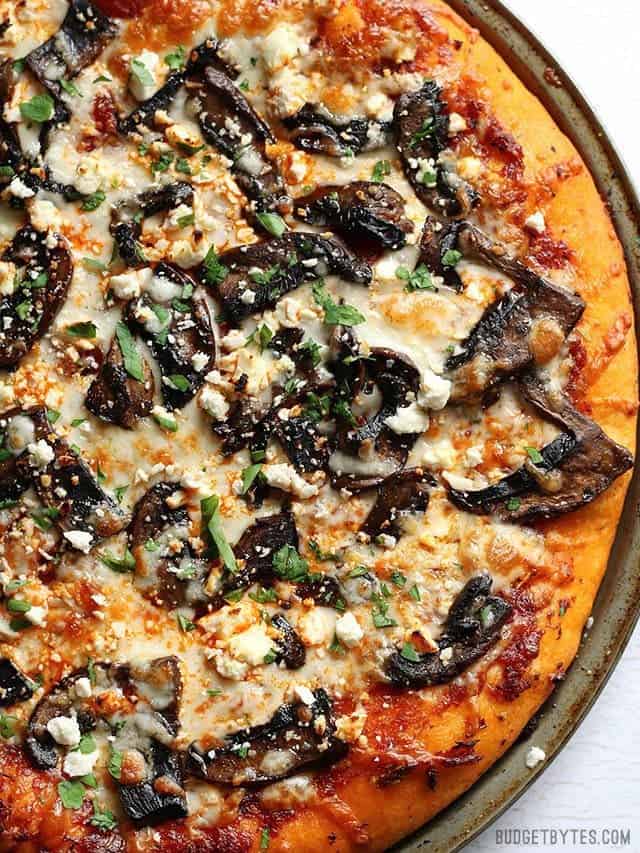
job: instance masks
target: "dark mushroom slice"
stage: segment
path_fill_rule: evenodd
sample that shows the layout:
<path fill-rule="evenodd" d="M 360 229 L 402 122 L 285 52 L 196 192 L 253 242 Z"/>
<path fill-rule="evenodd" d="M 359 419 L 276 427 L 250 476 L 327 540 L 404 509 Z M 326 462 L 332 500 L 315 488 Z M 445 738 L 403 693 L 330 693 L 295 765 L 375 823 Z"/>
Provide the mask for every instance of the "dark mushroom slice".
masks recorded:
<path fill-rule="evenodd" d="M 193 189 L 191 185 L 181 180 L 142 192 L 137 196 L 118 205 L 113 209 L 110 226 L 110 230 L 118 249 L 119 256 L 127 266 L 139 266 L 144 260 L 143 251 L 139 241 L 142 233 L 142 220 L 157 213 L 174 209 L 182 204 L 191 205 L 193 201 Z"/>
<path fill-rule="evenodd" d="M 237 573 L 224 575 L 215 594 L 214 607 L 219 608 L 225 605 L 225 596 L 236 589 L 245 589 L 258 582 L 266 587 L 271 586 L 274 580 L 273 557 L 284 546 L 289 545 L 297 550 L 299 542 L 297 529 L 293 515 L 288 510 L 277 514 L 258 518 L 251 526 L 246 529 L 233 549 L 236 560 L 242 565 Z"/>
<path fill-rule="evenodd" d="M 127 525 L 127 516 L 111 497 L 104 491 L 82 458 L 52 431 L 44 409 L 29 409 L 25 414 L 33 421 L 36 441 L 45 442 L 52 454 L 52 460 L 43 464 L 40 460 L 28 453 L 23 453 L 16 461 L 19 476 L 32 482 L 39 497 L 46 507 L 51 510 L 56 524 L 64 531 L 85 532 L 91 534 L 91 544 L 121 531 Z"/>
<path fill-rule="evenodd" d="M 232 455 L 250 445 L 263 444 L 266 448 L 266 443 L 262 427 L 266 412 L 264 408 L 259 406 L 254 400 L 243 398 L 232 403 L 227 417 L 224 421 L 214 421 L 211 426 L 213 433 L 222 441 L 221 450 L 225 456 Z"/>
<path fill-rule="evenodd" d="M 539 377 L 529 374 L 521 379 L 520 385 L 524 398 L 543 416 L 561 428 L 561 434 L 539 452 L 539 457 L 529 458 L 524 466 L 497 483 L 478 491 L 449 489 L 449 498 L 458 508 L 480 515 L 496 515 L 505 521 L 524 522 L 552 518 L 575 510 L 591 502 L 633 465 L 633 456 L 628 450 L 608 438 L 599 426 L 576 409 L 566 395 L 554 390 Z"/>
<path fill-rule="evenodd" d="M 0 657 L 0 707 L 6 707 L 30 699 L 33 694 L 34 690 L 33 684 L 9 658 L 5 657 Z"/>
<path fill-rule="evenodd" d="M 348 745 L 335 736 L 336 727 L 331 702 L 323 688 L 314 691 L 314 703 L 310 707 L 301 702 L 282 705 L 268 723 L 237 732 L 226 737 L 222 745 L 216 748 L 204 749 L 196 742 L 188 748 L 188 767 L 191 773 L 212 783 L 234 786 L 258 786 L 272 783 L 313 765 L 334 763 L 344 757 L 348 749 Z"/>
<path fill-rule="evenodd" d="M 347 242 L 360 246 L 363 242 L 387 249 L 398 250 L 406 244 L 406 235 L 412 231 L 414 226 L 404 215 L 405 211 L 404 199 L 396 190 L 383 183 L 357 181 L 341 186 L 336 185 L 322 186 L 306 196 L 294 199 L 295 217 L 309 224 L 330 228 L 339 232 Z"/>
<path fill-rule="evenodd" d="M 312 472 L 325 469 L 330 455 L 330 448 L 327 438 L 320 433 L 316 424 L 307 416 L 293 417 L 283 420 L 276 416 L 273 422 L 273 436 L 279 441 L 287 456 L 298 472 Z"/>
<path fill-rule="evenodd" d="M 226 252 L 219 259 L 228 272 L 215 291 L 222 302 L 225 318 L 234 325 L 238 325 L 246 318 L 274 306 L 282 296 L 298 287 L 305 282 L 313 281 L 324 275 L 333 274 L 358 284 L 367 285 L 372 281 L 372 271 L 368 264 L 361 261 L 337 240 L 303 232 L 288 232 L 281 237 L 255 244 L 237 247 Z M 253 294 L 253 302 L 242 295 L 246 293 Z M 207 280 L 202 272 L 202 281 Z"/>
<path fill-rule="evenodd" d="M 514 282 L 514 288 L 488 308 L 462 347 L 462 352 L 451 356 L 445 365 L 453 382 L 451 401 L 475 401 L 504 378 L 518 374 L 535 364 L 545 364 L 559 352 L 569 334 L 582 316 L 585 304 L 579 296 L 539 276 L 510 255 L 503 245 L 493 241 L 469 223 L 458 223 L 455 232 L 455 247 L 457 255 L 496 270 Z M 430 245 L 438 244 L 439 235 Z"/>
<path fill-rule="evenodd" d="M 274 627 L 280 632 L 280 636 L 276 641 L 276 662 L 285 664 L 286 668 L 294 670 L 300 668 L 304 665 L 306 658 L 306 648 L 299 635 L 290 624 L 283 614 L 277 613 L 272 617 L 271 622 Z"/>
<path fill-rule="evenodd" d="M 436 484 L 432 476 L 421 469 L 417 468 L 399 472 L 390 476 L 380 485 L 375 502 L 360 529 L 372 538 L 383 534 L 397 537 L 401 535 L 402 529 L 399 522 L 402 517 L 411 513 L 424 512 L 428 506 L 430 489 Z"/>
<path fill-rule="evenodd" d="M 0 445 L 0 508 L 10 508 L 30 486 L 30 477 L 25 475 L 24 471 L 21 471 L 17 463 L 19 452 L 6 446 L 7 434 L 11 427 L 14 417 L 26 417 L 20 409 L 13 409 L 0 415 L 0 430 L 1 436 Z"/>
<path fill-rule="evenodd" d="M 146 127 L 151 128 L 154 124 L 155 115 L 158 110 L 166 110 L 170 107 L 178 92 L 188 79 L 200 77 L 205 67 L 213 66 L 232 76 L 232 71 L 219 57 L 219 42 L 215 39 L 209 38 L 191 51 L 186 67 L 182 70 L 171 73 L 163 85 L 155 94 L 142 103 L 127 116 L 118 121 L 118 130 L 124 134 L 140 133 Z"/>
<path fill-rule="evenodd" d="M 13 293 L 2 298 L 0 302 L 0 368 L 13 368 L 32 347 L 48 330 L 64 300 L 73 274 L 73 261 L 65 239 L 57 234 L 48 236 L 27 226 L 18 231 L 9 247 L 5 251 L 1 259 L 14 263 L 18 269 L 17 281 Z"/>
<path fill-rule="evenodd" d="M 268 344 L 269 349 L 281 356 L 286 355 L 293 361 L 297 369 L 305 378 L 310 379 L 315 376 L 315 370 L 320 361 L 320 356 L 317 352 L 318 348 L 317 344 L 310 338 L 305 340 L 304 330 L 300 328 L 288 327 L 277 332 Z"/>
<path fill-rule="evenodd" d="M 130 548 L 136 562 L 134 578 L 136 584 L 143 594 L 168 608 L 184 605 L 200 607 L 207 597 L 203 587 L 210 570 L 206 560 L 196 553 L 191 543 L 191 521 L 187 508 L 178 502 L 176 506 L 171 497 L 179 497 L 180 487 L 179 483 L 162 482 L 149 489 L 136 504 L 128 532 Z"/>
<path fill-rule="evenodd" d="M 209 309 L 203 295 L 194 288 L 193 280 L 186 274 L 174 267 L 161 262 L 154 270 L 154 276 L 166 298 L 161 301 L 154 300 L 151 295 L 146 294 L 128 304 L 127 311 L 127 322 L 138 331 L 159 365 L 162 376 L 162 395 L 165 406 L 171 410 L 183 408 L 195 395 L 203 383 L 205 374 L 213 365 L 215 358 L 215 341 Z M 197 369 L 194 363 L 195 356 L 206 356 L 206 362 Z"/>
<path fill-rule="evenodd" d="M 271 211 L 286 213 L 291 209 L 291 202 L 282 179 L 275 164 L 267 156 L 265 143 L 274 141 L 271 131 L 227 74 L 212 67 L 207 67 L 204 72 L 204 84 L 194 92 L 198 108 L 198 121 L 204 138 L 233 163 L 231 169 L 240 188 L 260 212 Z"/>
<path fill-rule="evenodd" d="M 340 157 L 378 149 L 384 147 L 388 144 L 392 131 L 391 122 L 372 120 L 358 117 L 354 118 L 343 118 L 333 114 L 323 106 L 307 103 L 294 114 L 283 119 L 283 124 L 290 132 L 290 139 L 300 149 L 315 153 L 321 153 L 334 157 Z"/>
<path fill-rule="evenodd" d="M 419 390 L 420 374 L 417 368 L 407 356 L 384 348 L 372 348 L 368 357 L 364 362 L 366 379 L 378 386 L 382 397 L 382 405 L 374 415 L 362 424 L 352 425 L 348 420 L 339 425 L 335 440 L 335 450 L 329 461 L 331 481 L 334 488 L 356 492 L 379 486 L 390 476 L 403 468 L 417 435 L 398 435 L 386 426 L 386 420 L 402 408 L 410 405 L 410 399 Z"/>
<path fill-rule="evenodd" d="M 180 758 L 178 754 L 155 739 L 151 740 L 144 752 L 146 778 L 142 781 L 131 784 L 119 783 L 117 787 L 121 805 L 128 818 L 138 826 L 148 826 L 171 820 L 177 820 L 185 817 L 189 814 Z M 141 754 L 143 750 L 135 750 Z"/>
<path fill-rule="evenodd" d="M 106 422 L 115 424 L 127 429 L 133 429 L 138 420 L 151 414 L 155 384 L 152 371 L 146 359 L 142 358 L 142 382 L 129 374 L 125 367 L 124 357 L 117 336 L 114 336 L 106 357 L 97 375 L 88 390 L 85 403 L 88 410 Z"/>
<path fill-rule="evenodd" d="M 0 61 L 0 162 L 5 168 L 9 167 L 8 174 L 0 174 L 0 185 L 8 183 L 12 180 L 13 174 L 18 172 L 22 164 L 23 154 L 17 133 L 13 125 L 4 119 L 4 106 L 11 101 L 17 76 L 14 70 L 14 62 L 10 57 Z"/>
<path fill-rule="evenodd" d="M 29 53 L 25 59 L 28 67 L 40 81 L 56 98 L 60 97 L 63 91 L 60 81 L 73 79 L 85 68 L 94 62 L 117 33 L 117 26 L 94 5 L 86 0 L 70 0 L 69 7 L 58 32 L 44 43 Z"/>
<path fill-rule="evenodd" d="M 343 593 L 340 585 L 336 578 L 330 575 L 313 573 L 307 578 L 296 584 L 296 595 L 300 600 L 311 599 L 318 605 L 338 609 L 343 609 L 345 603 Z"/>
<path fill-rule="evenodd" d="M 408 659 L 397 650 L 388 659 L 385 666 L 386 676 L 395 684 L 402 687 L 419 688 L 445 684 L 451 681 L 480 659 L 499 640 L 501 630 L 511 613 L 511 607 L 505 599 L 499 596 L 490 596 L 493 581 L 487 573 L 470 579 L 452 604 L 439 639 L 437 652 L 417 655 L 418 660 Z M 441 653 L 446 649 L 452 649 L 448 656 Z"/>
<path fill-rule="evenodd" d="M 441 95 L 441 88 L 434 81 L 426 81 L 420 90 L 401 95 L 396 102 L 393 122 L 396 135 L 396 144 L 401 155 L 405 173 L 418 198 L 436 213 L 448 217 L 456 217 L 468 213 L 479 201 L 477 193 L 440 156 L 449 146 L 449 114 Z"/>

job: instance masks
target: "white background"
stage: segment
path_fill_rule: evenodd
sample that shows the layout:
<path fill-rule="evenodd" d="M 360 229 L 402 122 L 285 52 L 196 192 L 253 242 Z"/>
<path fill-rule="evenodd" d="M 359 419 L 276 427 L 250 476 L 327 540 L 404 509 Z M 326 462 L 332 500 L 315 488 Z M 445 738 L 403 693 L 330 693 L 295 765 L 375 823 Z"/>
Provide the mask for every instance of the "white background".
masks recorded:
<path fill-rule="evenodd" d="M 631 829 L 631 846 L 624 849 L 638 853 L 640 849 L 640 629 L 637 629 L 622 659 L 597 703 L 568 746 L 514 807 L 466 849 L 471 853 L 493 853 L 500 850 L 523 850 L 572 852 L 623 849 L 603 846 L 505 847 L 496 845 L 496 829 L 517 828 L 588 828 L 627 827 Z M 587 96 L 625 160 L 636 185 L 640 190 L 640 3 L 635 0 L 504 0 L 539 37 Z"/>

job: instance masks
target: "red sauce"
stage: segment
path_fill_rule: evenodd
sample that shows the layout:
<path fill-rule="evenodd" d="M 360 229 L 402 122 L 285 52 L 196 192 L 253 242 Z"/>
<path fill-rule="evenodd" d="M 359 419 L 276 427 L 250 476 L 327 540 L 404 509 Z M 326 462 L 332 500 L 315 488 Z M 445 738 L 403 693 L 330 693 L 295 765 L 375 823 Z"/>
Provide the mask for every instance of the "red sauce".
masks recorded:
<path fill-rule="evenodd" d="M 148 849 L 154 853 L 184 853 L 188 850 L 196 850 L 200 853 L 248 853 L 252 847 L 252 840 L 250 835 L 234 825 L 218 826 L 199 831 L 196 847 L 186 827 L 180 822 L 174 821 L 161 824 L 154 828 L 152 846 Z"/>
<path fill-rule="evenodd" d="M 95 0 L 96 5 L 100 8 L 100 10 L 110 17 L 119 18 L 131 18 L 139 15 L 144 7 L 146 0 Z"/>
<path fill-rule="evenodd" d="M 554 239 L 548 231 L 533 237 L 529 256 L 534 259 L 543 267 L 547 269 L 560 269 L 573 260 L 573 253 L 569 246 L 563 241 Z"/>
<path fill-rule="evenodd" d="M 92 115 L 96 128 L 100 134 L 107 135 L 117 135 L 117 115 L 114 100 L 111 92 L 107 90 L 99 93 L 95 96 L 92 109 Z"/>
<path fill-rule="evenodd" d="M 542 632 L 537 627 L 535 604 L 527 591 L 517 590 L 510 599 L 514 610 L 512 631 L 507 647 L 497 659 L 502 668 L 502 681 L 490 688 L 506 701 L 513 701 L 532 685 L 527 672 L 530 663 L 538 656 Z"/>
<path fill-rule="evenodd" d="M 210 16 L 210 5 L 204 0 L 143 0 L 141 12 L 131 21 L 124 35 L 124 40 L 131 51 L 138 51 L 144 48 L 155 51 L 159 51 L 166 47 L 176 44 L 188 44 L 192 42 L 194 34 Z"/>

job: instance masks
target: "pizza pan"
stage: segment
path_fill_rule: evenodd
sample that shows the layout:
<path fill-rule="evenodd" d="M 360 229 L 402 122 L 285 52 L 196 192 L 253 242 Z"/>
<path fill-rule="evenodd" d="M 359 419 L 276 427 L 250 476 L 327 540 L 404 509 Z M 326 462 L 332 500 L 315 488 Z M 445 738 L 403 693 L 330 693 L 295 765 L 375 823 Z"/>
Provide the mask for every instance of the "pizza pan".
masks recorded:
<path fill-rule="evenodd" d="M 450 853 L 460 850 L 512 805 L 567 743 L 597 698 L 625 648 L 640 614 L 640 468 L 636 467 L 631 483 L 608 568 L 593 608 L 594 623 L 565 679 L 542 709 L 534 736 L 520 741 L 465 794 L 423 828 L 396 847 L 395 851 L 428 851 L 432 853 Z M 448 0 L 450 6 L 481 33 L 533 93 L 538 96 L 561 129 L 574 143 L 589 168 L 608 207 L 626 256 L 637 324 L 640 317 L 640 204 L 625 167 L 594 112 L 576 86 L 535 36 L 498 0 Z M 532 742 L 544 749 L 549 758 L 538 772 L 526 769 L 524 756 Z"/>

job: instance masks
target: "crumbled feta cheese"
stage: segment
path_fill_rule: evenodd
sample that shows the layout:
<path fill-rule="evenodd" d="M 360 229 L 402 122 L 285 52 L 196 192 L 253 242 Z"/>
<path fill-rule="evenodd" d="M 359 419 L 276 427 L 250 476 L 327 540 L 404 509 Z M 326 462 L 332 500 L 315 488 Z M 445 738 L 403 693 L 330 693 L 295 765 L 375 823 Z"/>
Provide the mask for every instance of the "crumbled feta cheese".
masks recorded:
<path fill-rule="evenodd" d="M 119 275 L 111 276 L 109 283 L 109 287 L 117 298 L 127 300 L 134 298 L 140 295 L 141 291 L 147 288 L 151 281 L 153 274 L 152 268 L 145 267 L 140 269 L 128 271 Z"/>
<path fill-rule="evenodd" d="M 298 700 L 306 705 L 311 706 L 315 703 L 315 698 L 313 693 L 307 686 L 303 685 L 294 685 L 294 694 Z"/>
<path fill-rule="evenodd" d="M 35 229 L 41 232 L 46 232 L 60 227 L 60 215 L 58 210 L 52 202 L 45 200 L 35 199 L 29 206 L 29 211 L 31 223 Z"/>
<path fill-rule="evenodd" d="M 207 366 L 209 362 L 209 355 L 204 352 L 197 352 L 191 357 L 191 362 L 193 367 L 196 372 L 202 372 Z"/>
<path fill-rule="evenodd" d="M 90 532 L 78 530 L 71 530 L 63 533 L 64 538 L 70 543 L 73 548 L 87 554 L 90 552 L 93 540 L 93 536 Z"/>
<path fill-rule="evenodd" d="M 471 157 L 460 158 L 457 164 L 457 169 L 458 173 L 464 180 L 471 181 L 476 180 L 482 174 L 484 167 L 482 162 L 479 158 Z"/>
<path fill-rule="evenodd" d="M 34 443 L 30 443 L 27 448 L 32 462 L 38 469 L 42 469 L 52 462 L 55 457 L 55 454 L 52 448 L 43 438 Z"/>
<path fill-rule="evenodd" d="M 335 628 L 338 641 L 348 647 L 354 647 L 361 641 L 364 635 L 363 630 L 352 612 L 346 612 L 344 615 L 337 619 Z"/>
<path fill-rule="evenodd" d="M 63 772 L 68 776 L 73 778 L 85 776 L 92 772 L 99 756 L 98 750 L 88 753 L 84 753 L 78 750 L 68 753 L 64 760 L 63 767 Z"/>
<path fill-rule="evenodd" d="M 395 414 L 385 419 L 385 424 L 397 434 L 420 434 L 428 429 L 430 421 L 429 415 L 425 411 L 418 403 L 415 402 L 406 407 L 398 409 Z"/>
<path fill-rule="evenodd" d="M 303 500 L 316 496 L 320 489 L 319 485 L 308 483 L 289 463 L 280 463 L 264 466 L 262 472 L 266 478 L 269 485 L 291 493 Z"/>
<path fill-rule="evenodd" d="M 180 225 L 180 221 L 188 217 L 191 222 L 191 218 L 194 214 L 194 209 L 190 206 L 185 204 L 181 204 L 169 212 L 164 221 L 164 227 L 170 230 L 180 230 L 186 226 L 184 224 Z"/>
<path fill-rule="evenodd" d="M 154 302 L 161 303 L 166 303 L 181 296 L 182 290 L 182 286 L 177 284 L 164 276 L 152 275 L 145 284 L 144 288 Z"/>
<path fill-rule="evenodd" d="M 477 445 L 468 448 L 465 454 L 465 461 L 468 466 L 475 467 L 481 464 L 484 458 L 482 446 Z"/>
<path fill-rule="evenodd" d="M 452 659 L 453 655 L 453 647 L 448 646 L 441 650 L 439 656 L 440 660 L 443 664 L 447 665 Z"/>
<path fill-rule="evenodd" d="M 279 24 L 263 39 L 262 58 L 269 72 L 274 72 L 291 63 L 297 56 L 307 54 L 309 50 L 309 42 L 300 36 L 299 31 L 294 27 L 288 24 Z"/>
<path fill-rule="evenodd" d="M 193 248 L 190 242 L 186 240 L 177 240 L 172 243 L 169 252 L 169 258 L 178 265 L 181 269 L 190 269 L 203 261 L 208 251 L 204 241 L 201 241 L 197 248 Z"/>
<path fill-rule="evenodd" d="M 199 397 L 199 401 L 201 408 L 216 420 L 224 420 L 229 412 L 229 405 L 224 396 L 217 390 L 209 385 L 205 385 L 202 390 Z"/>
<path fill-rule="evenodd" d="M 537 746 L 531 746 L 527 752 L 525 760 L 527 768 L 532 769 L 542 762 L 546 759 L 546 752 Z"/>
<path fill-rule="evenodd" d="M 11 419 L 7 429 L 6 444 L 8 448 L 14 455 L 18 455 L 24 451 L 30 443 L 34 442 L 35 438 L 35 430 L 33 422 L 30 418 L 24 415 L 18 415 Z"/>
<path fill-rule="evenodd" d="M 245 346 L 246 342 L 246 336 L 240 329 L 233 329 L 221 339 L 220 344 L 222 349 L 228 352 L 232 352 Z"/>
<path fill-rule="evenodd" d="M 21 199 L 26 199 L 34 196 L 35 192 L 30 188 L 17 176 L 15 176 L 10 183 L 8 189 L 9 193 L 15 197 Z"/>
<path fill-rule="evenodd" d="M 539 234 L 545 233 L 547 227 L 544 215 L 541 211 L 537 211 L 526 219 L 525 223 L 525 227 L 529 230 Z"/>
<path fill-rule="evenodd" d="M 418 396 L 418 403 L 426 408 L 440 411 L 446 406 L 450 396 L 452 385 L 451 381 L 444 379 L 431 371 L 427 369 L 421 378 L 421 387 Z"/>
<path fill-rule="evenodd" d="M 251 666 L 257 666 L 264 663 L 264 658 L 272 650 L 273 644 L 271 639 L 266 632 L 263 624 L 256 624 L 251 626 L 246 630 L 232 637 L 229 642 L 228 649 L 229 653 L 235 658 Z"/>
<path fill-rule="evenodd" d="M 468 129 L 468 126 L 466 121 L 463 116 L 453 111 L 449 116 L 449 135 L 453 136 Z"/>
<path fill-rule="evenodd" d="M 138 62 L 144 69 L 140 68 L 141 74 L 130 73 L 128 84 L 129 90 L 136 99 L 141 102 L 146 100 L 154 94 L 157 88 L 156 77 L 160 63 L 160 57 L 155 53 L 144 49 L 133 61 L 134 68 Z M 145 82 L 140 78 L 145 76 L 144 71 L 148 72 L 151 78 L 151 82 Z"/>
<path fill-rule="evenodd" d="M 46 624 L 47 611 L 45 607 L 37 605 L 33 605 L 24 615 L 27 620 L 38 627 L 44 627 Z"/>
<path fill-rule="evenodd" d="M 90 679 L 87 677 L 81 677 L 75 681 L 74 687 L 75 693 L 78 698 L 89 698 L 92 694 L 92 687 Z"/>
<path fill-rule="evenodd" d="M 75 747 L 80 743 L 81 734 L 76 717 L 58 716 L 60 717 L 54 717 L 47 722 L 46 726 L 47 730 L 56 743 L 64 746 Z"/>
<path fill-rule="evenodd" d="M 11 295 L 14 291 L 16 268 L 14 264 L 10 262 L 0 261 L 0 295 Z"/>
<path fill-rule="evenodd" d="M 216 669 L 220 676 L 227 679 L 235 681 L 239 681 L 243 680 L 247 673 L 248 669 L 248 664 L 232 657 L 226 652 L 215 650 L 213 656 L 214 664 Z"/>
<path fill-rule="evenodd" d="M 442 476 L 446 479 L 450 486 L 455 489 L 464 491 L 474 489 L 474 484 L 473 480 L 450 471 L 444 471 Z"/>
<path fill-rule="evenodd" d="M 391 119 L 393 111 L 393 103 L 387 95 L 381 92 L 377 92 L 369 96 L 365 104 L 365 108 L 368 116 L 382 120 L 387 120 Z"/>

